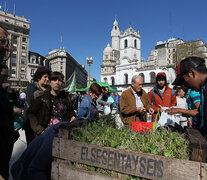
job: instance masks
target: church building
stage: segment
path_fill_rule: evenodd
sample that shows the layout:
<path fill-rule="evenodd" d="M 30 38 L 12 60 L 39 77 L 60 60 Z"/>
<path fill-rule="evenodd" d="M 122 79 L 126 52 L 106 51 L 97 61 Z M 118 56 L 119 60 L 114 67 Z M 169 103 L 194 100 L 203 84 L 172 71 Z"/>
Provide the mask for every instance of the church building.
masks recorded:
<path fill-rule="evenodd" d="M 144 81 L 144 85 L 143 87 L 147 92 L 154 87 L 156 74 L 159 72 L 165 72 L 167 76 L 168 82 L 169 84 L 173 81 L 175 77 L 175 73 L 174 69 L 170 68 L 166 68 L 166 66 L 162 67 L 155 66 L 155 62 L 150 63 L 143 62 L 141 58 L 141 39 L 140 32 L 133 29 L 131 26 L 123 32 L 120 31 L 118 23 L 116 19 L 115 19 L 111 33 L 111 47 L 109 43 L 105 49 L 104 48 L 103 55 L 103 64 L 101 67 L 101 82 L 108 82 L 110 86 L 122 91 L 130 87 L 131 82 L 131 78 L 135 75 L 141 75 Z"/>

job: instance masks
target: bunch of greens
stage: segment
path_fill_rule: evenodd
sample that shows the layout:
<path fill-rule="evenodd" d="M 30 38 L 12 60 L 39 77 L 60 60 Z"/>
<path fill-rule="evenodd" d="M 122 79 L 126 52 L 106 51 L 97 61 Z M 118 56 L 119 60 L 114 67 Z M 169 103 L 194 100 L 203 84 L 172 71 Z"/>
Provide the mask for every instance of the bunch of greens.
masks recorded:
<path fill-rule="evenodd" d="M 73 140 L 104 146 L 123 149 L 132 151 L 137 152 L 149 153 L 157 155 L 182 159 L 189 160 L 190 152 L 188 147 L 189 141 L 185 138 L 184 134 L 180 134 L 177 132 L 173 132 L 167 128 L 161 128 L 152 133 L 140 133 L 124 128 L 121 130 L 116 129 L 115 119 L 112 115 L 108 115 L 103 117 L 95 122 L 84 124 L 80 127 L 76 127 L 70 130 L 70 136 Z M 141 178 L 103 169 L 78 163 L 73 163 L 74 167 L 84 168 L 85 170 L 98 172 L 107 175 L 114 177 L 117 177 L 124 180 L 140 180 L 140 179 L 144 180 L 144 178 Z"/>
<path fill-rule="evenodd" d="M 189 142 L 187 138 L 186 139 L 184 135 L 177 132 L 173 132 L 168 128 L 161 128 L 152 133 L 139 133 L 126 128 L 124 128 L 121 130 L 116 129 L 116 126 L 114 117 L 110 115 L 103 117 L 95 122 L 86 124 L 80 127 L 73 128 L 70 132 L 73 140 L 84 142 L 91 144 L 116 148 L 137 152 L 148 153 L 169 157 L 188 160 L 190 156 L 189 145 L 188 147 Z"/>

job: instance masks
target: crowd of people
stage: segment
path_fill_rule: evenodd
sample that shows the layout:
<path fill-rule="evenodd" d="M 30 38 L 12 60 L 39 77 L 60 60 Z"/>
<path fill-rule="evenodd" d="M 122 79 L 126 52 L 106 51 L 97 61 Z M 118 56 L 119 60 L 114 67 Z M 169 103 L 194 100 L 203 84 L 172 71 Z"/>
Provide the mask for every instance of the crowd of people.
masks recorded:
<path fill-rule="evenodd" d="M 8 81 L 8 68 L 4 61 L 5 55 L 9 48 L 8 32 L 0 25 L 0 107 L 1 115 L 0 138 L 0 178 L 4 179 L 8 179 L 9 175 L 9 163 L 15 141 L 18 139 L 18 131 L 14 127 L 14 119 L 19 116 L 23 116 L 24 121 L 21 125 L 25 132 L 27 144 L 27 148 L 22 155 L 12 167 L 11 170 L 14 179 L 34 179 L 38 177 L 42 177 L 42 179 L 49 179 L 50 175 L 50 167 L 52 160 L 52 142 L 60 124 L 67 122 L 73 122 L 86 119 L 93 120 L 113 112 L 119 115 L 125 127 L 131 129 L 133 121 L 160 121 L 156 118 L 157 113 L 161 113 L 164 111 L 163 107 L 167 108 L 165 111 L 169 114 L 180 114 L 180 124 L 183 128 L 188 126 L 199 130 L 203 136 L 207 139 L 207 70 L 204 59 L 197 57 L 189 57 L 180 61 L 177 67 L 177 77 L 173 83 L 174 89 L 168 86 L 166 73 L 162 72 L 158 73 L 156 77 L 156 85 L 147 93 L 143 88 L 143 78 L 138 75 L 134 75 L 131 80 L 131 87 L 119 94 L 119 92 L 111 93 L 108 87 L 102 87 L 97 83 L 93 83 L 85 94 L 81 94 L 77 92 L 71 96 L 68 92 L 60 91 L 64 81 L 64 75 L 59 72 L 52 72 L 48 69 L 44 67 L 39 67 L 33 77 L 33 82 L 28 84 L 26 92 L 22 91 L 18 96 L 10 87 Z M 152 115 L 152 120 L 147 119 L 149 114 Z"/>

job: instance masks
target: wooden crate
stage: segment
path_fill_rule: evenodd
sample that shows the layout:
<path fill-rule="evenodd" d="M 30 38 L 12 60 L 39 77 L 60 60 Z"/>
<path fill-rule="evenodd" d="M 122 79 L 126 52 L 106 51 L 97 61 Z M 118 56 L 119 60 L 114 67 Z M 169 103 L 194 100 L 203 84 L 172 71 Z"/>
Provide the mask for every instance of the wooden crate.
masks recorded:
<path fill-rule="evenodd" d="M 53 156 L 55 160 L 52 164 L 52 170 L 51 179 L 55 180 L 59 180 L 74 179 L 79 180 L 116 179 L 111 177 L 105 176 L 101 174 L 93 172 L 89 172 L 81 169 L 72 167 L 69 162 L 76 162 L 92 166 L 114 171 L 125 174 L 132 175 L 149 179 L 180 180 L 203 180 L 207 179 L 207 163 L 203 163 L 206 159 L 206 142 L 199 135 L 199 138 L 203 140 L 201 146 L 201 140 L 197 141 L 200 145 L 195 145 L 196 137 L 193 136 L 199 134 L 199 132 L 195 130 L 189 130 L 189 137 L 195 139 L 189 142 L 194 145 L 193 149 L 195 149 L 194 158 L 200 162 L 171 158 L 150 154 L 129 151 L 113 148 L 89 144 L 72 140 L 69 139 L 69 134 L 68 129 L 60 128 L 58 136 L 54 138 L 53 147 Z"/>

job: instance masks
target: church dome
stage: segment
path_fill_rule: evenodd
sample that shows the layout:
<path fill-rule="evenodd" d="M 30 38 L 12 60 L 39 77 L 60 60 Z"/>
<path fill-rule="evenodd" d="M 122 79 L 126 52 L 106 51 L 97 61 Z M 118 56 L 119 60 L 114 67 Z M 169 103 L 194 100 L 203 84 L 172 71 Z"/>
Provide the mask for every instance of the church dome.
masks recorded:
<path fill-rule="evenodd" d="M 106 49 L 105 47 L 104 52 L 105 53 L 111 53 L 112 52 L 112 48 L 110 46 L 108 42 Z"/>

